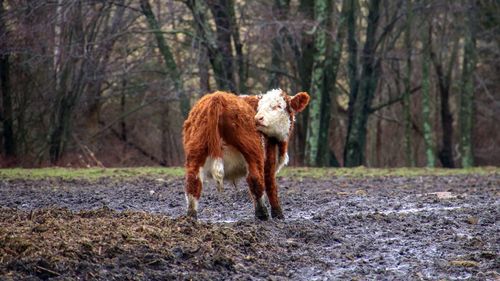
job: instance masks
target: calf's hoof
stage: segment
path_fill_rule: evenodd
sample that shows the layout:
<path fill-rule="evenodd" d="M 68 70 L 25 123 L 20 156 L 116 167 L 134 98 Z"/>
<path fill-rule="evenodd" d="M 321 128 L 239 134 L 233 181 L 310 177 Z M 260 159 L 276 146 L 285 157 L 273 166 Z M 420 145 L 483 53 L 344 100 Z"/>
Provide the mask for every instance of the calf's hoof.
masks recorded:
<path fill-rule="evenodd" d="M 272 218 L 277 219 L 284 220 L 285 218 L 283 214 L 283 212 L 281 208 L 272 208 L 271 210 L 271 214 Z"/>
<path fill-rule="evenodd" d="M 260 220 L 262 220 L 264 221 L 269 219 L 269 217 L 267 209 L 265 206 L 260 206 L 255 209 L 255 217 Z"/>
<path fill-rule="evenodd" d="M 188 210 L 187 213 L 187 217 L 189 217 L 196 220 L 197 218 L 197 211 L 195 210 Z"/>

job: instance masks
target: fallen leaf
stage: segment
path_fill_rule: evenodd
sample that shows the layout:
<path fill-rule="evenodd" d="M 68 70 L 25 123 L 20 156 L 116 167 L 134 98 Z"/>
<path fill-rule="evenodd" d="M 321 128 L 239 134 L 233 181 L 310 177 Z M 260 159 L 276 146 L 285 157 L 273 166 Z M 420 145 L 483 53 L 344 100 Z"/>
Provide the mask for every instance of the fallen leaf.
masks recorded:
<path fill-rule="evenodd" d="M 474 261 L 468 260 L 453 260 L 452 262 L 451 260 L 449 264 L 452 266 L 463 267 L 478 267 L 479 265 L 479 263 Z"/>
<path fill-rule="evenodd" d="M 359 189 L 361 190 L 356 190 L 355 194 L 358 195 L 362 196 L 366 196 L 367 194 L 368 193 L 364 190 L 363 190 Z"/>
<path fill-rule="evenodd" d="M 478 223 L 479 219 L 477 217 L 471 216 L 467 218 L 466 222 L 472 225 L 476 225 Z"/>

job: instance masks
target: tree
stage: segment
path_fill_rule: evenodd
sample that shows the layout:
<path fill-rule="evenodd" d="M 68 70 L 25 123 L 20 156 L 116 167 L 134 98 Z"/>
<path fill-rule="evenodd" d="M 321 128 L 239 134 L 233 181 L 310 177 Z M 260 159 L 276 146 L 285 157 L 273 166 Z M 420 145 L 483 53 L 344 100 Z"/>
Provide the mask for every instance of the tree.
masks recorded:
<path fill-rule="evenodd" d="M 236 92 L 237 88 L 234 76 L 234 60 L 232 42 L 234 42 L 236 47 L 240 85 L 240 90 L 246 91 L 246 74 L 242 48 L 236 23 L 233 0 L 207 0 L 207 2 L 200 0 L 187 0 L 186 4 L 192 12 L 198 36 L 201 38 L 203 44 L 207 49 L 209 60 L 212 66 L 217 86 L 219 90 L 227 90 L 232 92 Z M 216 26 L 216 31 L 214 32 L 207 17 L 207 9 L 211 10 Z"/>
<path fill-rule="evenodd" d="M 91 23 L 88 29 L 84 28 L 84 19 L 82 13 L 82 2 L 78 1 L 73 5 L 65 7 L 58 6 L 57 15 L 59 20 L 63 11 L 70 15 L 66 20 L 70 22 L 65 26 L 60 22 L 56 22 L 57 25 L 61 24 L 61 33 L 56 36 L 61 45 L 56 45 L 57 53 L 57 64 L 55 68 L 55 85 L 56 95 L 53 107 L 54 109 L 51 119 L 51 128 L 49 132 L 49 156 L 51 164 L 57 164 L 63 154 L 65 148 L 70 134 L 73 113 L 78 100 L 84 89 L 84 76 L 89 70 L 89 60 L 84 60 L 84 52 L 92 51 L 92 48 L 87 48 L 86 43 L 88 38 L 92 38 L 98 31 L 97 25 Z M 98 12 L 97 15 L 99 17 L 103 15 Z"/>
<path fill-rule="evenodd" d="M 165 165 L 170 165 L 179 161 L 181 157 L 174 157 L 170 156 L 173 147 L 180 147 L 181 143 L 181 136 L 182 120 L 178 115 L 179 110 L 184 118 L 186 118 L 189 112 L 189 100 L 184 93 L 181 76 L 170 49 L 165 40 L 161 31 L 161 27 L 152 11 L 148 0 L 141 0 L 141 9 L 148 22 L 149 26 L 153 31 L 158 47 L 163 58 L 167 75 L 173 81 L 176 92 L 180 98 L 180 102 L 176 101 L 167 102 L 164 106 L 161 121 L 162 159 L 160 164 Z M 169 163 L 169 161 L 173 161 L 174 163 Z"/>
<path fill-rule="evenodd" d="M 180 144 L 182 120 L 198 95 L 217 89 L 252 94 L 279 87 L 290 93 L 306 91 L 312 95 L 311 106 L 297 118 L 289 153 L 292 165 L 337 166 L 336 152 L 343 155 L 345 166 L 411 166 L 416 163 L 434 167 L 437 159 L 445 166 L 497 165 L 499 148 L 494 145 L 500 138 L 494 126 L 497 121 L 498 66 L 498 0 L 460 1 L 301 0 L 245 1 L 223 0 L 160 0 L 72 1 L 56 1 L 2 1 L 0 23 L 0 164 L 9 164 L 13 152 L 17 164 L 27 166 L 53 164 L 78 166 L 97 163 L 90 154 L 106 165 L 180 165 L 184 156 Z"/>
<path fill-rule="evenodd" d="M 331 1 L 315 1 L 314 12 L 316 27 L 314 35 L 314 50 L 310 92 L 312 97 L 309 108 L 308 117 L 305 153 L 308 165 L 317 166 L 338 166 L 339 164 L 335 154 L 330 150 L 329 131 L 330 125 L 332 100 L 335 96 L 335 84 L 337 77 L 342 52 L 342 48 L 345 32 L 345 16 L 347 1 L 344 0 L 337 25 L 337 35 L 333 43 L 328 31 L 332 29 L 330 16 L 332 8 Z"/>
<path fill-rule="evenodd" d="M 141 9 L 148 22 L 149 25 L 154 34 L 159 50 L 163 58 L 165 64 L 166 72 L 171 80 L 173 81 L 177 94 L 180 100 L 180 108 L 183 116 L 186 117 L 189 111 L 189 100 L 186 96 L 183 89 L 182 80 L 180 73 L 178 70 L 177 65 L 174 59 L 171 51 L 164 38 L 159 24 L 151 9 L 151 7 L 148 0 L 141 0 Z"/>
<path fill-rule="evenodd" d="M 247 62 L 243 53 L 243 43 L 241 42 L 239 28 L 236 19 L 235 5 L 234 0 L 228 0 L 226 4 L 226 8 L 230 24 L 231 34 L 233 41 L 235 47 L 238 78 L 238 90 L 240 94 L 247 94 L 247 78 L 248 80 Z"/>
<path fill-rule="evenodd" d="M 322 119 L 320 131 L 318 152 L 320 164 L 323 166 L 330 166 L 339 167 L 340 165 L 339 161 L 333 150 L 330 147 L 331 142 L 329 133 L 331 128 L 330 121 L 334 114 L 338 114 L 336 98 L 337 96 L 337 90 L 336 83 L 341 67 L 340 67 L 343 51 L 343 46 L 346 34 L 346 19 L 348 0 L 343 0 L 342 5 L 337 24 L 337 34 L 330 52 L 327 58 L 327 71 L 325 77 L 325 85 L 331 85 L 331 95 L 328 96 L 330 102 L 323 102 L 322 107 Z"/>
<path fill-rule="evenodd" d="M 271 72 L 269 76 L 268 88 L 273 89 L 280 88 L 282 72 L 285 70 L 284 59 L 284 53 L 283 51 L 287 34 L 286 28 L 280 23 L 286 18 L 289 6 L 289 0 L 275 0 L 273 3 L 273 14 L 276 15 L 276 19 L 280 22 L 276 25 L 278 26 L 276 34 L 272 40 L 271 55 L 271 67 L 270 65 Z"/>
<path fill-rule="evenodd" d="M 319 146 L 321 121 L 328 122 L 322 118 L 322 105 L 329 102 L 328 96 L 329 92 L 325 83 L 325 75 L 328 70 L 327 60 L 328 42 L 329 42 L 326 30 L 328 26 L 330 7 L 330 1 L 326 0 L 315 0 L 314 15 L 317 22 L 317 28 L 315 33 L 314 44 L 315 50 L 313 58 L 313 66 L 310 91 L 311 99 L 309 106 L 306 149 L 307 164 L 313 166 L 318 166 L 319 160 L 318 148 Z M 326 132 L 329 127 L 326 127 Z"/>
<path fill-rule="evenodd" d="M 369 3 L 369 9 L 367 21 L 366 39 L 361 56 L 362 69 L 359 78 L 357 72 L 357 40 L 355 36 L 356 22 L 356 6 L 355 1 L 351 0 L 348 6 L 347 21 L 348 29 L 349 63 L 348 61 L 350 90 L 349 96 L 348 129 L 344 154 L 344 160 L 345 166 L 350 167 L 363 165 L 365 160 L 366 126 L 368 117 L 380 74 L 380 59 L 376 58 L 376 33 L 379 22 L 379 18 L 380 0 L 371 0 Z"/>
<path fill-rule="evenodd" d="M 450 107 L 450 91 L 452 84 L 453 71 L 457 61 L 458 48 L 460 37 L 456 34 L 452 34 L 452 42 L 451 51 L 444 47 L 447 44 L 443 41 L 438 43 L 435 50 L 431 43 L 431 58 L 437 75 L 438 85 L 440 96 L 440 111 L 441 119 L 442 139 L 438 155 L 440 161 L 443 167 L 451 168 L 455 167 L 453 156 L 453 116 Z M 446 58 L 449 53 L 448 63 L 446 66 Z M 445 10 L 445 18 L 449 15 Z M 429 34 L 431 42 L 432 40 L 432 34 Z M 442 24 L 447 24 L 446 19 Z"/>
<path fill-rule="evenodd" d="M 430 94 L 430 67 L 431 53 L 430 55 L 432 29 L 430 25 L 426 19 L 424 22 L 422 32 L 422 41 L 423 45 L 422 60 L 422 107 L 423 129 L 423 135 L 425 146 L 426 162 L 426 166 L 430 168 L 436 167 L 435 166 L 434 145 L 432 128 L 431 121 Z"/>
<path fill-rule="evenodd" d="M 305 91 L 310 89 L 311 84 L 311 80 L 313 64 L 314 46 L 314 36 L 308 33 L 303 32 L 302 37 L 300 43 L 298 47 L 294 47 L 294 49 L 298 49 L 302 51 L 295 52 L 296 56 L 296 60 L 298 63 L 298 69 L 300 81 L 300 88 Z M 306 20 L 314 20 L 314 14 L 315 0 L 300 0 L 299 5 L 299 10 L 303 15 Z M 304 120 L 307 120 L 308 108 L 303 116 Z"/>
<path fill-rule="evenodd" d="M 1 38 L 0 49 L 0 88 L 2 92 L 2 111 L 0 117 L 3 122 L 3 145 L 5 156 L 8 158 L 16 158 L 16 146 L 13 125 L 13 114 L 12 95 L 10 83 L 10 63 L 9 61 L 10 55 L 5 44 L 8 42 L 8 33 L 4 15 L 5 13 L 3 0 L 0 0 L 0 34 Z"/>
<path fill-rule="evenodd" d="M 217 75 L 222 76 L 218 79 L 223 82 L 224 87 L 221 87 L 234 93 L 237 89 L 234 76 L 234 62 L 233 49 L 231 40 L 232 36 L 232 22 L 230 9 L 233 7 L 232 0 L 207 0 L 208 7 L 212 14 L 216 27 L 216 43 L 218 52 L 220 55 L 215 59 L 219 59 L 221 68 L 217 70 Z"/>
<path fill-rule="evenodd" d="M 296 38 L 291 36 L 286 37 L 293 52 L 295 64 L 294 64 L 299 81 L 297 87 L 302 91 L 310 92 L 311 78 L 313 64 L 314 46 L 314 40 L 313 35 L 303 30 L 301 30 L 300 38 Z M 309 111 L 309 107 L 307 107 L 297 119 L 295 130 L 294 140 L 295 146 L 294 145 L 295 164 L 299 164 L 303 165 L 307 162 L 307 157 L 305 153 L 306 147 L 306 140 Z M 314 0 L 300 0 L 298 10 L 301 17 L 306 23 L 314 21 Z"/>
<path fill-rule="evenodd" d="M 406 165 L 410 167 L 416 166 L 413 155 L 412 134 L 412 125 L 410 105 L 410 98 L 412 71 L 412 44 L 411 31 L 413 19 L 413 9 L 412 0 L 408 0 L 407 3 L 407 14 L 405 38 L 405 45 L 407 54 L 406 67 L 406 75 L 404 80 L 405 84 L 405 89 L 403 99 L 404 125 L 404 143 L 406 159 Z"/>
<path fill-rule="evenodd" d="M 104 16 L 104 27 L 101 36 L 100 41 L 103 42 L 102 47 L 96 51 L 95 57 L 90 58 L 95 67 L 94 70 L 93 81 L 90 81 L 88 90 L 90 103 L 88 111 L 90 127 L 96 127 L 100 121 L 100 112 L 102 104 L 102 87 L 105 81 L 106 75 L 106 71 L 110 64 L 110 61 L 114 46 L 120 36 L 113 36 L 118 33 L 124 24 L 123 17 L 126 9 L 124 0 L 116 0 L 118 1 L 106 3 L 106 8 L 103 13 L 111 14 L 112 7 L 116 7 L 116 10 L 112 16 Z M 106 22 L 111 19 L 111 23 Z"/>
<path fill-rule="evenodd" d="M 465 27 L 463 63 L 462 68 L 463 69 L 462 74 L 460 98 L 460 112 L 459 116 L 460 128 L 460 142 L 462 167 L 467 168 L 474 166 L 474 160 L 472 150 L 472 134 L 474 99 L 474 84 L 473 75 L 477 58 L 476 57 L 476 35 L 477 31 L 476 24 L 476 9 L 474 1 L 465 1 L 468 5 L 466 15 L 465 17 L 466 21 Z"/>
<path fill-rule="evenodd" d="M 118 7 L 111 18 L 111 25 L 109 25 L 111 10 L 111 5 L 107 4 L 91 3 L 80 1 L 70 2 L 58 1 L 53 14 L 55 18 L 54 24 L 53 67 L 49 69 L 53 71 L 52 89 L 54 93 L 51 99 L 53 109 L 51 113 L 48 134 L 48 145 L 49 159 L 52 164 L 57 164 L 63 155 L 66 147 L 73 136 L 73 124 L 75 113 L 80 107 L 79 102 L 84 95 L 91 96 L 87 123 L 95 123 L 100 121 L 94 116 L 99 114 L 100 103 L 99 98 L 105 73 L 117 35 L 112 33 L 118 31 L 125 8 L 120 5 L 120 0 L 116 3 Z M 36 9 L 44 9 L 43 5 Z M 95 42 L 102 42 L 102 44 L 95 44 Z M 95 134 L 91 130 L 91 135 Z"/>

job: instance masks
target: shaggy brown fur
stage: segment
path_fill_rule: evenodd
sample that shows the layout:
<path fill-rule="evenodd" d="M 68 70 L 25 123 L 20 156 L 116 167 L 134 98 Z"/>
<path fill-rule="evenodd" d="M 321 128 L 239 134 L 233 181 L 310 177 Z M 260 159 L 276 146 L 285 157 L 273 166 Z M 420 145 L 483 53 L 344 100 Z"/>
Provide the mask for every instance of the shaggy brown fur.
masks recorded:
<path fill-rule="evenodd" d="M 273 217 L 284 218 L 279 201 L 275 177 L 277 157 L 279 162 L 286 156 L 288 141 L 278 141 L 272 138 L 267 138 L 257 130 L 256 123 L 254 119 L 259 100 L 258 96 L 239 97 L 233 94 L 222 92 L 216 92 L 205 96 L 196 103 L 184 124 L 183 133 L 183 140 L 186 157 L 186 183 L 185 190 L 188 203 L 188 216 L 197 217 L 197 203 L 201 196 L 202 184 L 200 173 L 208 159 L 222 159 L 225 152 L 234 151 L 240 152 L 246 162 L 247 182 L 254 201 L 256 217 L 264 220 L 268 218 L 267 210 L 263 203 L 262 197 L 265 190 L 272 209 L 271 213 Z M 300 111 L 308 104 L 309 96 L 301 93 L 303 98 L 292 100 L 288 95 L 284 94 L 291 120 L 296 112 Z M 224 177 L 231 177 L 227 173 Z"/>

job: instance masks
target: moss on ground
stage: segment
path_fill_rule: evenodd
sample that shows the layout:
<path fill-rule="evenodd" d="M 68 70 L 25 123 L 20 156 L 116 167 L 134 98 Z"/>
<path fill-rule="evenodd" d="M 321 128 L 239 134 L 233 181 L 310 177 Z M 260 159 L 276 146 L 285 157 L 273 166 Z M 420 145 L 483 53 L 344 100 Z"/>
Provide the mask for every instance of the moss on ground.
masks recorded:
<path fill-rule="evenodd" d="M 112 178 L 121 179 L 141 177 L 181 177 L 184 173 L 184 169 L 180 167 L 167 168 L 159 167 L 139 167 L 135 168 L 50 168 L 28 169 L 19 168 L 9 169 L 0 169 L 0 179 L 29 179 L 34 180 L 58 178 L 65 180 L 97 180 L 103 178 Z"/>
<path fill-rule="evenodd" d="M 368 168 L 364 167 L 348 168 L 325 168 L 295 167 L 293 168 L 286 168 L 277 175 L 280 177 L 292 177 L 303 178 L 310 177 L 314 178 L 347 177 L 351 178 L 370 177 L 382 177 L 386 176 L 401 177 L 430 176 L 446 176 L 453 175 L 476 174 L 482 175 L 487 174 L 500 173 L 500 168 L 496 167 L 477 167 L 466 169 L 450 169 L 436 168 L 432 169 L 426 168 Z"/>
<path fill-rule="evenodd" d="M 51 168 L 27 169 L 20 168 L 6 169 L 0 169 L 0 179 L 25 179 L 29 180 L 52 179 L 75 180 L 97 180 L 103 178 L 121 179 L 119 180 L 141 177 L 182 177 L 185 170 L 181 167 L 136 167 L 134 168 Z M 299 167 L 287 167 L 278 174 L 278 177 L 303 178 L 318 178 L 345 177 L 352 178 L 393 176 L 397 177 L 432 176 L 441 176 L 471 174 L 500 174 L 500 168 L 496 167 L 478 167 L 467 169 L 446 169 L 438 168 L 434 169 L 420 168 L 367 168 L 363 167 L 353 168 L 321 168 Z"/>

